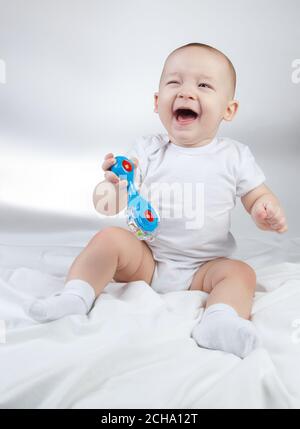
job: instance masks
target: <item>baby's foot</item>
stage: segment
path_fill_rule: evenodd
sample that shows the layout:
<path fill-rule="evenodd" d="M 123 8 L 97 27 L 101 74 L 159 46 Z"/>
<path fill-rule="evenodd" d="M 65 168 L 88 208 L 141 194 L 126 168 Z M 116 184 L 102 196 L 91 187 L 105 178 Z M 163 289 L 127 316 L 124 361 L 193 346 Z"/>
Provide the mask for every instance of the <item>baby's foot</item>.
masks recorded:
<path fill-rule="evenodd" d="M 220 303 L 222 304 L 214 304 L 206 309 L 200 322 L 192 329 L 192 336 L 196 341 L 199 346 L 211 349 L 220 350 L 230 353 L 232 353 L 242 358 L 246 357 L 253 350 L 261 345 L 261 339 L 254 325 L 251 321 L 239 317 L 237 312 L 230 305 Z"/>
<path fill-rule="evenodd" d="M 46 322 L 54 320 L 73 314 L 87 314 L 89 311 L 95 299 L 95 293 L 93 288 L 85 281 L 78 279 L 68 281 L 62 292 L 45 299 L 38 299 L 25 302 L 25 309 L 30 317 L 40 322 Z"/>

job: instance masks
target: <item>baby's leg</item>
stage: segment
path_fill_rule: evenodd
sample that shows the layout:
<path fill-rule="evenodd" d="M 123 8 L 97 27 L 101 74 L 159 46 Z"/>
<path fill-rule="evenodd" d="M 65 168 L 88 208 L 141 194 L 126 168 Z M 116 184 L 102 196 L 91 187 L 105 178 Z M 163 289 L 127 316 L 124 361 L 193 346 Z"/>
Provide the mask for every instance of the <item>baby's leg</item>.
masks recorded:
<path fill-rule="evenodd" d="M 143 280 L 150 285 L 155 266 L 155 262 L 150 248 L 145 242 L 138 239 L 132 232 L 120 227 L 107 227 L 95 235 L 90 241 L 86 247 L 73 262 L 66 279 L 66 284 L 69 280 L 81 278 L 93 286 L 96 296 L 99 296 L 106 285 L 113 279 L 117 282 L 125 282 Z"/>
<path fill-rule="evenodd" d="M 35 320 L 44 321 L 54 320 L 69 314 L 86 314 L 90 309 L 96 297 L 100 295 L 105 286 L 114 279 L 116 282 L 126 282 L 139 280 L 143 280 L 150 285 L 155 267 L 155 262 L 150 249 L 146 243 L 136 238 L 133 233 L 120 227 L 108 227 L 97 233 L 90 241 L 80 254 L 76 257 L 71 266 L 65 281 L 65 288 L 61 293 L 43 300 L 37 300 L 29 304 L 28 312 Z"/>
<path fill-rule="evenodd" d="M 245 357 L 248 354 L 261 343 L 259 336 L 252 322 L 249 321 L 256 285 L 256 276 L 254 271 L 247 263 L 240 261 L 221 258 L 216 260 L 208 262 L 201 267 L 194 277 L 191 287 L 191 289 L 199 289 L 209 293 L 205 311 L 201 320 L 200 324 L 196 325 L 192 334 L 198 344 L 208 348 L 218 349 L 233 353 L 241 357 Z"/>

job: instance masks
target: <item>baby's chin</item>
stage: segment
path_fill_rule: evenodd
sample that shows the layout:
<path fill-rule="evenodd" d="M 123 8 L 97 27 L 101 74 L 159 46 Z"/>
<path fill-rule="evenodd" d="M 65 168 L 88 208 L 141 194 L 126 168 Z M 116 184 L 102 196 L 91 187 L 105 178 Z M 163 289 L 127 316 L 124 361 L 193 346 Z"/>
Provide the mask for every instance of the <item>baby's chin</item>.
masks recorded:
<path fill-rule="evenodd" d="M 200 124 L 191 123 L 191 124 L 184 126 L 177 126 L 172 123 L 172 125 L 169 134 L 168 132 L 171 141 L 178 144 L 191 145 L 195 145 L 195 143 L 200 141 L 204 138 L 204 133 Z"/>
<path fill-rule="evenodd" d="M 172 132 L 172 131 L 168 133 L 169 139 L 171 142 L 180 146 L 189 147 L 197 147 L 202 146 L 207 144 L 213 139 L 209 133 L 201 132 L 192 133 L 190 132 Z"/>
<path fill-rule="evenodd" d="M 203 139 L 202 137 L 197 135 L 195 138 L 191 138 L 191 136 L 186 136 L 180 135 L 180 136 L 175 133 L 170 136 L 170 133 L 169 135 L 170 141 L 175 144 L 180 146 L 189 147 L 195 147 L 202 146 L 203 144 Z"/>

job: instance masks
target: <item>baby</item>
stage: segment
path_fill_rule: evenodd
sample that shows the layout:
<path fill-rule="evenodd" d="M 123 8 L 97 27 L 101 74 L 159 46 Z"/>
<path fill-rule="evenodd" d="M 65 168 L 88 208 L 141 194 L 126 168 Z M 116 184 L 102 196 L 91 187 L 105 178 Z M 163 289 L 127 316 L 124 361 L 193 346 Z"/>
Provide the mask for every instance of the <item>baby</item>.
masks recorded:
<path fill-rule="evenodd" d="M 237 246 L 230 230 L 230 214 L 236 203 L 236 197 L 240 197 L 243 205 L 259 229 L 280 232 L 288 231 L 284 212 L 277 198 L 265 184 L 265 176 L 257 164 L 248 146 L 228 138 L 215 137 L 222 120 L 230 121 L 235 117 L 239 102 L 235 100 L 236 74 L 231 61 L 220 51 L 208 45 L 193 43 L 176 48 L 166 59 L 159 84 L 159 92 L 154 94 L 154 110 L 159 116 L 168 133 L 146 136 L 138 140 L 128 155 L 140 170 L 140 191 L 151 203 L 160 215 L 160 224 L 155 240 L 151 242 L 141 241 L 129 230 L 119 227 L 108 227 L 95 234 L 71 266 L 62 292 L 43 300 L 34 300 L 28 307 L 29 315 L 39 321 L 51 321 L 70 314 L 87 314 L 98 296 L 109 282 L 126 282 L 143 280 L 159 293 L 183 290 L 197 290 L 206 292 L 208 296 L 203 316 L 192 330 L 192 336 L 199 346 L 231 353 L 243 358 L 261 344 L 260 337 L 250 319 L 251 309 L 256 286 L 256 273 L 246 262 L 229 258 Z M 97 185 L 94 192 L 94 206 L 99 212 L 112 215 L 125 208 L 127 200 L 126 181 L 120 179 L 109 169 L 115 162 L 113 154 L 108 153 L 102 165 L 106 180 Z M 198 202 L 193 220 L 185 211 L 178 216 L 165 216 L 166 210 L 172 208 L 185 208 L 192 202 Z M 161 191 L 162 184 L 172 190 L 177 185 L 172 201 L 166 198 L 159 199 L 157 191 Z M 146 191 L 152 185 L 156 185 L 154 194 L 150 198 Z M 185 185 L 191 185 L 196 194 L 191 196 Z M 108 191 L 108 200 L 103 200 L 104 188 Z"/>

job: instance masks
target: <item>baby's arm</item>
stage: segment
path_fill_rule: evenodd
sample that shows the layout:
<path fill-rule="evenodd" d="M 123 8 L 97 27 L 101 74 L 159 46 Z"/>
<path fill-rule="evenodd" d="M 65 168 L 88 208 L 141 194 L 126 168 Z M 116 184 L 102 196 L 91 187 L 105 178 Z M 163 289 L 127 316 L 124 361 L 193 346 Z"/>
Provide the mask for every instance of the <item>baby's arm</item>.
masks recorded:
<path fill-rule="evenodd" d="M 122 180 L 115 174 L 108 169 L 116 162 L 112 153 L 108 153 L 110 154 L 105 155 L 105 159 L 102 165 L 105 175 L 105 180 L 99 183 L 95 188 L 93 194 L 93 203 L 95 208 L 98 212 L 107 216 L 112 216 L 117 214 L 127 206 L 127 180 Z M 134 173 L 136 176 L 136 170 L 139 163 L 137 158 L 131 157 L 135 167 Z"/>
<path fill-rule="evenodd" d="M 263 230 L 275 231 L 279 233 L 287 232 L 288 228 L 284 211 L 278 199 L 266 185 L 263 184 L 244 195 L 241 199 L 243 205 L 258 227 Z"/>
<path fill-rule="evenodd" d="M 126 207 L 127 203 L 127 190 L 126 186 L 120 186 L 119 183 L 113 183 L 105 180 L 97 184 L 94 190 L 93 195 L 93 203 L 96 211 L 104 215 L 109 216 L 113 216 L 117 214 Z"/>

